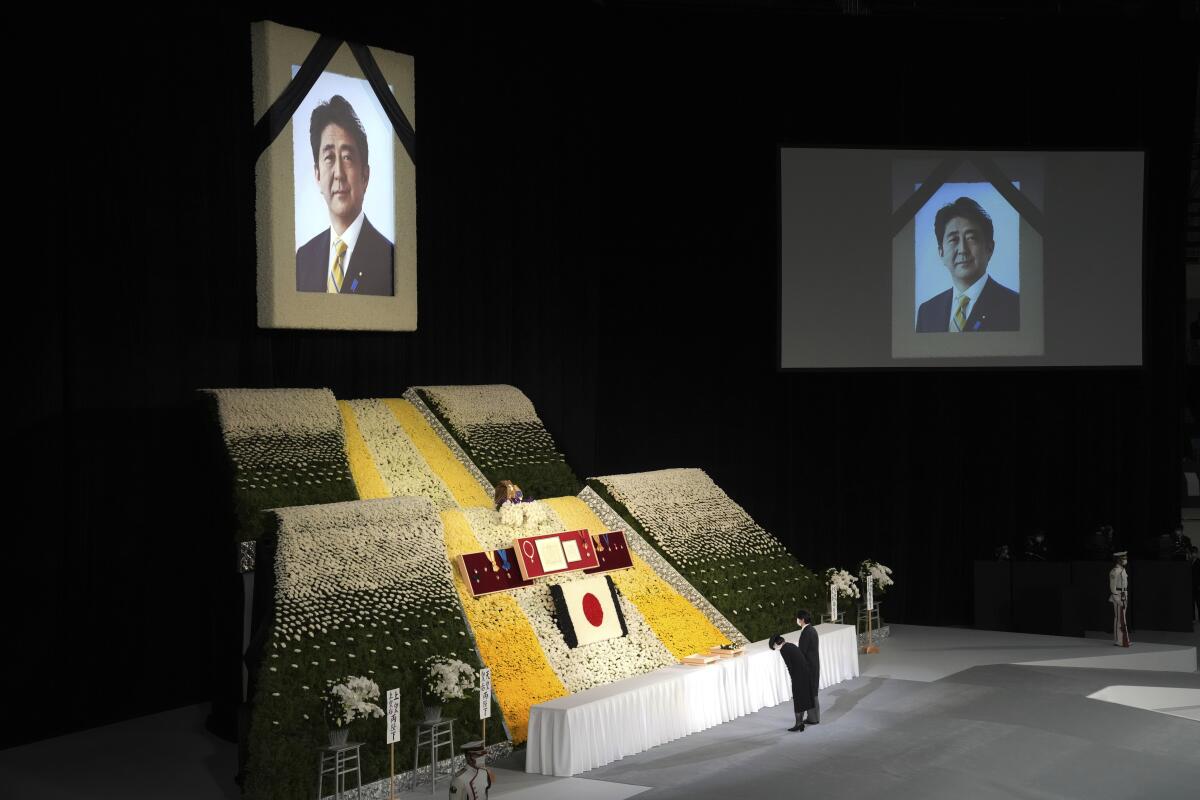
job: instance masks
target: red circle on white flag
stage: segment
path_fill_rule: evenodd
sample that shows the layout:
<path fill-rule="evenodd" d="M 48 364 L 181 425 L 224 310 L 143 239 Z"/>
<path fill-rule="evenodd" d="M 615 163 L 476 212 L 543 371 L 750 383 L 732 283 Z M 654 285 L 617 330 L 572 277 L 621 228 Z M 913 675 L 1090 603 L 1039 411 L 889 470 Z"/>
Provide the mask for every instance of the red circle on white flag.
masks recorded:
<path fill-rule="evenodd" d="M 597 628 L 603 623 L 604 613 L 601 603 L 593 593 L 586 593 L 582 599 L 582 605 L 585 616 L 588 622 Z"/>

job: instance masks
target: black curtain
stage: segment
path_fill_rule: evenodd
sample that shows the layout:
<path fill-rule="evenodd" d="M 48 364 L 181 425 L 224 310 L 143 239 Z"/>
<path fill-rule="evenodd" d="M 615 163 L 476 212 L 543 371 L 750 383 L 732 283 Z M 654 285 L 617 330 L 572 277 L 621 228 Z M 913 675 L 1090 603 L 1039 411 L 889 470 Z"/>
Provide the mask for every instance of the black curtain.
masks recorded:
<path fill-rule="evenodd" d="M 200 11 L 133 20 L 72 18 L 47 27 L 68 62 L 38 76 L 30 130 L 49 142 L 25 175 L 50 214 L 31 214 L 44 253 L 9 297 L 19 356 L 11 358 L 17 421 L 6 438 L 13 457 L 10 607 L 15 610 L 13 681 L 40 676 L 50 690 L 16 699 L 29 728 L 6 731 L 7 745 L 210 697 L 212 620 L 228 590 L 225 521 L 217 509 L 194 392 L 198 388 L 328 386 L 340 397 L 393 396 L 412 384 L 509 382 L 528 393 L 577 472 L 585 476 L 677 466 L 699 466 L 812 568 L 851 567 L 867 555 L 893 566 L 899 583 L 887 602 L 889 620 L 925 624 L 970 624 L 971 560 L 1040 526 L 1063 548 L 1102 521 L 1131 538 L 1162 530 L 1177 518 L 1183 299 L 1182 230 L 1196 70 L 1195 27 L 1159 21 L 841 19 L 779 10 L 575 4 L 537 13 L 479 4 L 429 2 L 349 17 L 293 11 Z M 874 146 L 1135 147 L 1147 150 L 1144 369 L 781 373 L 776 370 L 777 142 Z M 419 331 L 399 334 L 260 330 L 256 327 L 249 23 L 260 16 L 417 56 Z M 943 455 L 965 416 L 983 421 L 961 468 L 948 468 Z M 944 86 L 974 86 L 980 100 L 973 116 L 946 109 Z"/>

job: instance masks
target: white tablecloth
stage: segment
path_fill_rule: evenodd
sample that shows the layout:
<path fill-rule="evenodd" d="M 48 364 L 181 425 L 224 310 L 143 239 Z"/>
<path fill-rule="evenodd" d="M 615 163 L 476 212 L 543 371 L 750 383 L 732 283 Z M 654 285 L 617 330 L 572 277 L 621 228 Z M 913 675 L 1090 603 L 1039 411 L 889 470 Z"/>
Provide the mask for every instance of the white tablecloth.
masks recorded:
<path fill-rule="evenodd" d="M 748 645 L 746 654 L 705 666 L 671 666 L 533 706 L 529 717 L 526 772 L 558 776 L 571 776 L 791 699 L 790 680 L 780 653 L 771 651 L 766 640 Z M 859 675 L 857 640 L 854 625 L 821 624 L 815 627 L 820 635 L 821 689 Z M 784 635 L 795 644 L 799 632 Z"/>

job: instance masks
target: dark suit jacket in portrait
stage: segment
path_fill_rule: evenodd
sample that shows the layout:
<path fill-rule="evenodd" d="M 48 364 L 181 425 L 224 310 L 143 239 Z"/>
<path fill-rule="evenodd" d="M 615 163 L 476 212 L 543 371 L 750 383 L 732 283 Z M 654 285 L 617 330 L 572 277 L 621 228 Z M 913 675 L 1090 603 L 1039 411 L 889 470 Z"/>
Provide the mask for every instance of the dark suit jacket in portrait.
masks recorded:
<path fill-rule="evenodd" d="M 348 266 L 342 289 L 342 294 L 392 295 L 394 286 L 393 275 L 393 244 L 374 228 L 364 216 L 362 227 Z M 296 254 L 296 290 L 302 292 L 326 292 L 329 266 L 330 242 L 331 229 L 327 229 L 301 247 Z"/>
<path fill-rule="evenodd" d="M 989 276 L 985 285 L 972 309 L 963 332 L 1015 331 L 1020 329 L 1020 313 L 1019 294 L 1005 287 Z M 916 332 L 948 332 L 954 291 L 952 287 L 921 304 L 918 311 Z"/>

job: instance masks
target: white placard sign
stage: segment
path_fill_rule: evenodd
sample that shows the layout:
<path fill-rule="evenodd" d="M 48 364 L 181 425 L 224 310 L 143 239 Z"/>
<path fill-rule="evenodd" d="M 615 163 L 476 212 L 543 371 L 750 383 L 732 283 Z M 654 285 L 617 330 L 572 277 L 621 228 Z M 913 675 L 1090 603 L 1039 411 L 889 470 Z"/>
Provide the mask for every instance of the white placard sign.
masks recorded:
<path fill-rule="evenodd" d="M 397 688 L 387 690 L 387 743 L 392 744 L 400 741 L 401 736 L 400 723 L 400 690 Z"/>
<path fill-rule="evenodd" d="M 837 590 L 836 586 L 832 585 L 830 587 L 830 610 L 831 622 L 836 622 L 837 616 Z"/>
<path fill-rule="evenodd" d="M 536 546 L 541 564 L 545 572 L 561 571 L 567 569 L 567 561 L 561 541 L 558 537 L 547 537 L 536 540 Z"/>
<path fill-rule="evenodd" d="M 563 549 L 568 563 L 583 560 L 576 541 L 572 539 L 562 541 Z"/>
<path fill-rule="evenodd" d="M 491 706 L 492 685 L 490 668 L 483 667 L 480 671 L 479 704 L 480 720 L 490 718 Z"/>
<path fill-rule="evenodd" d="M 867 577 L 866 598 L 867 610 L 873 610 L 874 606 L 873 599 L 873 585 L 874 579 L 870 576 Z"/>

